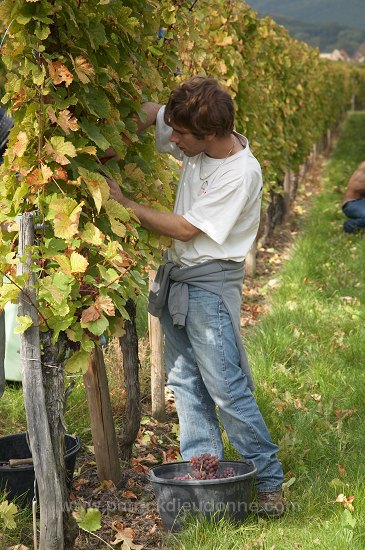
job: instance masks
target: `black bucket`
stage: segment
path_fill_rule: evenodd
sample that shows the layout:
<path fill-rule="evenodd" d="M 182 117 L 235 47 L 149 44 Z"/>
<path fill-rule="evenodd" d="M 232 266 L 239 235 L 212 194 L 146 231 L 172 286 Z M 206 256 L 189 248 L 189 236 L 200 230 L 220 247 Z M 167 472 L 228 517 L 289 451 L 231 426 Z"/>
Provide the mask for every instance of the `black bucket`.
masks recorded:
<path fill-rule="evenodd" d="M 0 490 L 6 490 L 8 499 L 12 500 L 16 499 L 20 506 L 24 507 L 31 504 L 34 494 L 34 470 L 33 465 L 21 465 L 13 467 L 6 464 L 11 459 L 22 459 L 31 458 L 31 452 L 28 445 L 26 432 L 2 437 L 0 437 Z M 79 438 L 69 435 L 65 435 L 65 460 L 68 490 L 71 491 L 73 475 L 75 466 L 76 456 L 80 448 L 80 442 Z"/>
<path fill-rule="evenodd" d="M 256 467 L 252 461 L 220 461 L 217 474 L 228 468 L 232 468 L 234 473 L 233 477 L 210 480 L 177 480 L 172 478 L 184 476 L 192 471 L 190 462 L 179 462 L 169 463 L 153 467 L 150 471 L 150 479 L 157 501 L 158 510 L 165 530 L 177 531 L 181 528 L 186 515 L 203 516 L 208 520 L 212 518 L 218 520 L 224 517 L 233 522 L 242 522 L 249 513 L 253 483 L 256 472 Z"/>

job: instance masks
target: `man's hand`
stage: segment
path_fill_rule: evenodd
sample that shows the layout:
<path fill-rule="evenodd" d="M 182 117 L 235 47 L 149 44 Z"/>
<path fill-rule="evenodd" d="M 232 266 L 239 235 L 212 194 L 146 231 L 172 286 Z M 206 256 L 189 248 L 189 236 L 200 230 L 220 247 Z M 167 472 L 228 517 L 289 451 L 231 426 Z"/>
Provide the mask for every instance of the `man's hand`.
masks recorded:
<path fill-rule="evenodd" d="M 156 209 L 140 204 L 126 197 L 122 192 L 116 181 L 108 178 L 106 179 L 110 188 L 110 198 L 115 200 L 121 204 L 126 208 L 130 208 L 138 218 L 142 226 L 150 230 L 169 237 L 183 241 L 187 241 L 200 234 L 201 230 L 191 224 L 181 216 L 173 213 L 165 212 L 161 212 Z"/>
<path fill-rule="evenodd" d="M 118 184 L 115 180 L 109 178 L 105 178 L 109 186 L 110 190 L 110 198 L 115 200 L 121 204 L 126 207 L 129 200 L 125 197 L 120 188 Z"/>

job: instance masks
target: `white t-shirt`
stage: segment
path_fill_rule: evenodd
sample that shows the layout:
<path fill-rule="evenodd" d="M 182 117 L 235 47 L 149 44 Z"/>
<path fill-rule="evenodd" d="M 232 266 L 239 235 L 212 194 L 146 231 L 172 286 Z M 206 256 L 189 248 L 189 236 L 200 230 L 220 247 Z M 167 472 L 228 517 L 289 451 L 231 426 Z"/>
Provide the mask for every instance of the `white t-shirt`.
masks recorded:
<path fill-rule="evenodd" d="M 251 153 L 247 139 L 238 133 L 234 134 L 246 148 L 224 160 L 211 158 L 204 153 L 189 158 L 173 143 L 169 141 L 172 128 L 165 124 L 163 117 L 164 107 L 158 112 L 156 124 L 156 145 L 159 152 L 167 152 L 183 162 L 175 203 L 174 213 L 181 215 L 190 223 L 203 232 L 186 242 L 174 239 L 169 250 L 169 259 L 185 265 L 194 265 L 212 259 L 242 261 L 246 256 L 256 236 L 259 224 L 262 188 L 262 176 L 259 163 Z"/>

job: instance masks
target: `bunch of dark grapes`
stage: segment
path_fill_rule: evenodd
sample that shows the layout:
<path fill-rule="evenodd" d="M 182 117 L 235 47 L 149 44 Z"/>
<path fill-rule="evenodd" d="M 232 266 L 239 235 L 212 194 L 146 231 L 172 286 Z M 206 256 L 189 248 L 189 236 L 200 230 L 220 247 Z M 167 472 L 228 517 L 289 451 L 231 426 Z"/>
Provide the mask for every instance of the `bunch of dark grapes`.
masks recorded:
<path fill-rule="evenodd" d="M 205 453 L 199 456 L 193 456 L 190 460 L 190 464 L 192 469 L 192 473 L 179 477 L 174 477 L 175 480 L 208 480 L 225 478 L 232 477 L 235 475 L 233 468 L 229 467 L 224 469 L 220 474 L 218 474 L 219 460 L 218 456 L 214 455 L 210 455 L 209 453 Z"/>
<path fill-rule="evenodd" d="M 219 464 L 219 460 L 218 456 L 205 453 L 199 456 L 195 456 L 191 457 L 190 462 L 193 471 L 193 475 L 195 479 L 201 480 L 208 479 L 217 479 L 217 472 Z"/>
<path fill-rule="evenodd" d="M 233 477 L 235 476 L 234 469 L 232 467 L 228 467 L 224 469 L 221 476 L 219 477 L 226 478 Z"/>

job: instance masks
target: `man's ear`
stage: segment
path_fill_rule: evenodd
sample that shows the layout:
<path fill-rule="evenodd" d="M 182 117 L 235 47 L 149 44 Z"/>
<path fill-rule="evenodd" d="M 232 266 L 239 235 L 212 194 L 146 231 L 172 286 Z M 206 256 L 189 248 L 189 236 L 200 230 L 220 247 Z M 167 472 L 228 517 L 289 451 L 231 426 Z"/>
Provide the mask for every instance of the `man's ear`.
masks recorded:
<path fill-rule="evenodd" d="M 211 141 L 216 137 L 216 133 L 214 132 L 212 133 L 206 134 L 205 137 L 206 140 Z"/>

